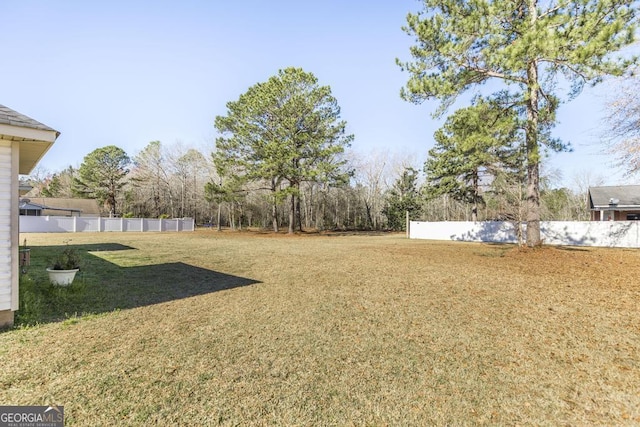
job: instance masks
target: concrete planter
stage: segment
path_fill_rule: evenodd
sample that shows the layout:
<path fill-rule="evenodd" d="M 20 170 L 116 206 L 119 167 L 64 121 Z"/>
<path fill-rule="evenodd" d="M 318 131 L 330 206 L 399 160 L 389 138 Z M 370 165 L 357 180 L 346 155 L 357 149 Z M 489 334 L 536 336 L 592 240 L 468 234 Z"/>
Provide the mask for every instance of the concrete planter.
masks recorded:
<path fill-rule="evenodd" d="M 56 270 L 47 268 L 46 272 L 47 271 L 49 276 L 50 282 L 54 285 L 62 286 L 66 286 L 70 285 L 73 281 L 77 272 L 79 271 L 79 269 L 67 270 Z"/>

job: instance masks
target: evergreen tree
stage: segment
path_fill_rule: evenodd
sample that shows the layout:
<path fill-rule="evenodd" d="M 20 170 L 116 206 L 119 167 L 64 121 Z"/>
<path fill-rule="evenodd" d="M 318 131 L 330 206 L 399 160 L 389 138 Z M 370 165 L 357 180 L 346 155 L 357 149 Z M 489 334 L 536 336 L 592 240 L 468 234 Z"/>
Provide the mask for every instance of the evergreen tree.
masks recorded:
<path fill-rule="evenodd" d="M 127 167 L 130 162 L 129 158 L 125 152 L 120 148 L 112 145 L 96 149 L 85 156 L 83 161 L 78 170 L 78 176 L 74 181 L 76 193 L 84 197 L 92 197 L 97 199 L 101 203 L 105 205 L 111 216 L 117 214 L 116 205 L 117 196 L 125 183 L 124 179 L 129 171 Z"/>
<path fill-rule="evenodd" d="M 268 183 L 273 196 L 274 229 L 277 229 L 276 205 L 283 196 L 290 196 L 289 233 L 294 232 L 296 220 L 300 225 L 298 197 L 300 193 L 300 184 L 304 182 L 344 182 L 348 173 L 344 168 L 345 162 L 338 157 L 350 143 L 354 136 L 345 133 L 346 122 L 339 120 L 340 109 L 328 86 L 319 86 L 317 77 L 298 68 L 286 68 L 265 82 L 254 85 L 236 101 L 227 103 L 227 115 L 216 117 L 215 126 L 222 136 L 217 137 L 215 158 L 218 165 L 228 169 L 230 165 L 239 170 L 250 180 L 262 180 Z M 281 185 L 286 182 L 287 186 L 283 189 Z"/>
<path fill-rule="evenodd" d="M 456 96 L 475 86 L 491 81 L 499 81 L 511 90 L 517 103 L 513 106 L 526 110 L 527 226 L 527 245 L 540 245 L 540 203 L 539 170 L 541 156 L 540 121 L 554 122 L 558 100 L 553 94 L 558 90 L 560 77 L 571 84 L 570 98 L 579 94 L 585 83 L 599 83 L 605 75 L 622 75 L 636 59 L 625 60 L 612 56 L 614 52 L 632 43 L 637 26 L 636 3 L 631 0 L 583 0 L 542 2 L 534 0 L 424 0 L 424 11 L 417 14 L 408 14 L 405 31 L 416 38 L 417 44 L 410 49 L 415 62 L 398 63 L 411 75 L 401 94 L 404 99 L 417 103 L 434 98 L 442 100 L 440 114 L 455 100 Z"/>
<path fill-rule="evenodd" d="M 40 192 L 43 197 L 56 198 L 61 197 L 62 188 L 61 177 L 57 174 L 53 174 L 46 184 L 41 190 Z"/>
<path fill-rule="evenodd" d="M 382 213 L 387 217 L 388 227 L 393 230 L 406 230 L 406 213 L 409 212 L 410 218 L 416 214 L 420 208 L 420 197 L 417 186 L 418 172 L 414 169 L 410 167 L 405 169 L 389 191 L 386 198 L 386 205 Z"/>
<path fill-rule="evenodd" d="M 521 168 L 522 154 L 517 113 L 511 109 L 502 109 L 497 103 L 478 100 L 474 106 L 459 110 L 449 117 L 442 128 L 436 131 L 434 136 L 436 144 L 429 152 L 429 156 L 424 166 L 426 180 L 424 189 L 428 198 L 434 198 L 446 194 L 458 201 L 472 205 L 472 220 L 477 221 L 478 205 L 483 203 L 480 187 L 482 183 L 490 183 L 499 171 L 518 173 Z"/>
<path fill-rule="evenodd" d="M 231 179 L 229 180 L 220 180 L 220 183 L 209 182 L 205 184 L 205 199 L 209 202 L 214 202 L 218 204 L 217 223 L 217 230 L 221 232 L 222 222 L 222 218 L 221 211 L 223 203 L 226 203 L 228 207 L 229 217 L 229 222 L 232 229 L 235 229 L 235 204 L 241 204 L 247 193 L 242 188 L 242 183 L 238 180 Z M 240 221 L 240 228 L 242 224 Z"/>
<path fill-rule="evenodd" d="M 74 197 L 73 187 L 74 179 L 78 172 L 71 166 L 70 166 L 59 172 L 55 173 L 49 178 L 43 181 L 39 192 L 41 197 L 62 198 Z"/>

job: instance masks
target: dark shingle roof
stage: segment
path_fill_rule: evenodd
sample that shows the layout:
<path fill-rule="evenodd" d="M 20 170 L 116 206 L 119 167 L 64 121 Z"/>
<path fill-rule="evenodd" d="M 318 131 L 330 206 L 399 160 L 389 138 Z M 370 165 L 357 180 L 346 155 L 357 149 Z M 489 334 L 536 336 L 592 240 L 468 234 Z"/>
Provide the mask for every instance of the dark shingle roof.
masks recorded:
<path fill-rule="evenodd" d="M 0 124 L 4 124 L 8 125 L 28 128 L 37 129 L 41 130 L 58 132 L 51 128 L 41 123 L 11 109 L 5 106 L 0 104 Z"/>
<path fill-rule="evenodd" d="M 593 187 L 589 187 L 589 196 L 590 208 L 593 209 L 599 207 L 608 207 L 613 201 L 615 205 L 619 207 L 640 207 L 640 185 L 627 185 L 623 186 L 615 186 Z"/>

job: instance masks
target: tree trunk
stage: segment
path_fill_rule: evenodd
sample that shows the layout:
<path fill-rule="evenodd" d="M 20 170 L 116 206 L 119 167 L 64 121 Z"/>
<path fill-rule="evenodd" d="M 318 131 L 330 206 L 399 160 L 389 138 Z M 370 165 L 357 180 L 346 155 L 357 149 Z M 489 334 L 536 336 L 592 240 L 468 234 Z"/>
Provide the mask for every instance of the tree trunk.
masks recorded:
<path fill-rule="evenodd" d="M 107 204 L 109 211 L 110 216 L 111 218 L 115 217 L 116 211 L 116 203 L 115 194 L 110 194 L 107 199 Z"/>
<path fill-rule="evenodd" d="M 365 204 L 365 208 L 367 217 L 367 221 L 370 228 L 373 228 L 373 220 L 371 212 L 371 207 L 367 201 L 366 199 L 364 202 Z"/>
<path fill-rule="evenodd" d="M 326 207 L 326 202 L 327 196 L 325 192 L 323 191 L 322 193 L 320 205 L 320 213 L 316 214 L 317 218 L 318 226 L 319 230 L 325 230 Z"/>
<path fill-rule="evenodd" d="M 298 228 L 298 231 L 302 232 L 303 230 L 302 226 L 301 207 L 301 199 L 300 184 L 298 184 L 297 187 L 298 191 L 298 195 L 296 198 L 295 210 L 296 218 L 296 224 Z"/>
<path fill-rule="evenodd" d="M 222 207 L 222 203 L 218 203 L 217 218 L 217 231 L 221 231 L 221 217 Z"/>
<path fill-rule="evenodd" d="M 296 198 L 294 194 L 291 194 L 290 204 L 289 219 L 288 234 L 293 234 L 295 229 L 295 200 Z"/>
<path fill-rule="evenodd" d="M 347 194 L 346 201 L 346 218 L 343 229 L 344 228 L 348 228 L 350 225 L 351 224 L 350 219 L 351 215 L 350 210 L 350 196 L 349 198 Z"/>
<path fill-rule="evenodd" d="M 229 218 L 229 225 L 231 229 L 235 231 L 236 224 L 235 223 L 235 209 L 234 202 L 230 202 L 229 204 L 228 202 Z"/>
<path fill-rule="evenodd" d="M 315 225 L 317 229 L 317 219 L 314 225 L 314 217 L 313 219 L 314 211 L 314 203 L 313 196 L 314 196 L 313 192 L 314 186 L 309 184 L 309 192 L 308 197 L 305 197 L 305 225 L 307 229 L 308 229 Z"/>
<path fill-rule="evenodd" d="M 477 221 L 478 206 L 479 192 L 479 179 L 477 171 L 475 172 L 473 176 L 473 188 L 474 192 L 473 196 L 472 217 L 472 221 L 475 222 Z"/>
<path fill-rule="evenodd" d="M 167 192 L 169 200 L 169 205 L 172 219 L 176 217 L 175 212 L 175 203 L 172 191 L 169 184 L 167 184 L 168 188 L 167 187 Z"/>
<path fill-rule="evenodd" d="M 276 199 L 275 195 L 274 194 L 272 205 L 272 224 L 274 232 L 277 233 L 279 232 L 278 215 L 278 213 Z"/>
<path fill-rule="evenodd" d="M 271 206 L 271 214 L 272 226 L 275 233 L 279 232 L 278 216 L 277 193 L 276 195 L 278 184 L 275 179 L 271 179 L 271 184 L 272 199 Z"/>
<path fill-rule="evenodd" d="M 536 61 L 531 61 L 528 66 L 527 74 L 528 84 L 528 97 L 526 106 L 527 110 L 526 142 L 527 154 L 527 193 L 526 197 L 527 203 L 527 220 L 526 243 L 529 247 L 539 246 L 541 244 L 540 227 L 540 204 L 539 181 L 539 163 L 540 159 L 538 141 L 538 94 L 539 90 L 538 75 L 538 67 Z M 529 12 L 532 24 L 533 26 L 537 20 L 536 0 L 529 0 Z"/>

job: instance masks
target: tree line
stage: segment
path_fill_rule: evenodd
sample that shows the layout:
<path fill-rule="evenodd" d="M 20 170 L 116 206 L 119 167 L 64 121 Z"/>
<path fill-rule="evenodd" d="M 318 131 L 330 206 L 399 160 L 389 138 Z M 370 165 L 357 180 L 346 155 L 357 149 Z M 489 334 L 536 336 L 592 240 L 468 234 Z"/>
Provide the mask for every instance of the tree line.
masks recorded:
<path fill-rule="evenodd" d="M 159 141 L 153 141 L 130 158 L 121 148 L 113 146 L 102 147 L 87 155 L 79 168 L 70 167 L 54 173 L 45 173 L 38 169 L 30 178 L 33 197 L 89 197 L 99 199 L 104 215 L 159 218 L 192 217 L 200 225 L 205 224 L 218 228 L 242 229 L 246 227 L 273 228 L 273 210 L 275 206 L 279 226 L 289 228 L 290 199 L 282 199 L 274 205 L 272 191 L 260 182 L 246 183 L 232 191 L 217 169 L 214 155 L 182 144 L 165 145 Z M 406 211 L 412 220 L 444 221 L 465 220 L 499 220 L 512 219 L 522 204 L 523 191 L 497 182 L 482 188 L 483 203 L 473 204 L 451 192 L 433 195 L 423 173 L 410 163 L 414 159 L 387 152 L 360 154 L 347 150 L 344 154 L 345 167 L 351 174 L 348 182 L 330 187 L 322 182 L 302 182 L 297 190 L 300 208 L 298 221 L 303 230 L 405 230 Z M 550 182 L 542 187 L 543 218 L 561 220 L 587 220 L 589 213 L 586 200 L 586 190 L 589 184 L 599 184 L 600 177 L 587 176 L 580 179 L 581 189 L 553 188 Z M 119 165 L 111 171 L 100 164 L 106 158 L 108 165 Z"/>
<path fill-rule="evenodd" d="M 556 113 L 563 101 L 578 96 L 585 85 L 599 84 L 606 76 L 623 77 L 633 72 L 638 58 L 614 54 L 633 43 L 638 21 L 635 5 L 629 0 L 520 1 L 490 0 L 424 0 L 422 12 L 408 15 L 405 30 L 416 41 L 410 50 L 412 61 L 396 61 L 409 78 L 400 96 L 411 103 L 434 99 L 442 101 L 434 116 L 443 117 L 462 94 L 472 93 L 471 100 L 450 114 L 437 133 L 421 172 L 412 162 L 390 162 L 384 157 L 357 158 L 350 150 L 352 138 L 329 86 L 322 85 L 312 73 L 290 66 L 267 80 L 253 85 L 235 101 L 228 101 L 226 114 L 215 117 L 214 127 L 219 135 L 211 154 L 153 141 L 132 158 L 116 146 L 103 147 L 87 155 L 78 169 L 69 168 L 38 183 L 42 195 L 77 195 L 97 198 L 111 215 L 194 217 L 197 222 L 237 228 L 258 226 L 278 231 L 285 225 L 290 233 L 305 229 L 404 229 L 406 218 L 432 220 L 506 220 L 527 222 L 527 245 L 540 245 L 540 221 L 546 219 L 588 219 L 585 192 L 553 188 L 542 167 L 550 153 L 571 150 L 570 145 L 553 137 Z M 610 105 L 617 119 L 609 121 L 616 137 L 610 148 L 622 161 L 635 161 L 637 122 L 633 103 Z"/>

